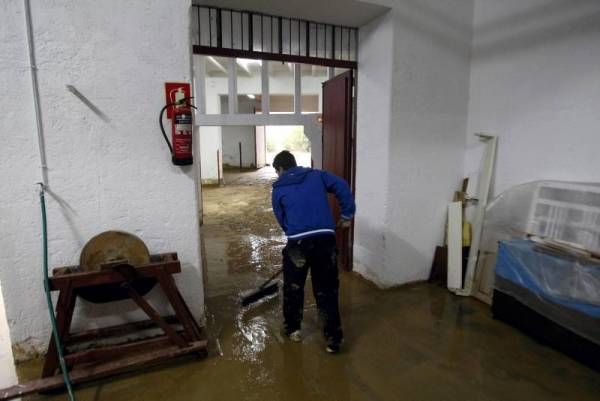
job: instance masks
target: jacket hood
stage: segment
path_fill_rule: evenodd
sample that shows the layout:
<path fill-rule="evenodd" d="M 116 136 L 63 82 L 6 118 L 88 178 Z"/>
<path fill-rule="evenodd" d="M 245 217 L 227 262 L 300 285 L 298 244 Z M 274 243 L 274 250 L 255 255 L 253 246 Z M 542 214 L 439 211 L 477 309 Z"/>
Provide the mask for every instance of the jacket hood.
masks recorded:
<path fill-rule="evenodd" d="M 303 182 L 308 174 L 313 171 L 311 168 L 301 167 L 294 167 L 287 170 L 273 183 L 273 187 L 280 187 L 282 186 L 299 184 Z"/>

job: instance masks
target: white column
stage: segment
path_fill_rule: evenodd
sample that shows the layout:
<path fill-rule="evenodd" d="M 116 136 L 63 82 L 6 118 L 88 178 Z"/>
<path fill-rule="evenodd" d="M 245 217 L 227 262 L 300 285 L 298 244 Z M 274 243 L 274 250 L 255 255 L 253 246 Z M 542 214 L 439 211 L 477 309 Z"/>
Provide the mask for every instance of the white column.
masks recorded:
<path fill-rule="evenodd" d="M 238 109 L 237 92 L 237 64 L 235 58 L 229 58 L 228 61 L 228 114 L 237 114 Z"/>
<path fill-rule="evenodd" d="M 294 96 L 294 110 L 295 114 L 301 114 L 302 110 L 301 89 L 301 66 L 299 63 L 295 63 L 294 66 L 295 89 Z"/>
<path fill-rule="evenodd" d="M 262 78 L 262 98 L 261 96 L 262 104 L 262 114 L 269 114 L 269 62 L 263 59 L 261 72 Z"/>
<path fill-rule="evenodd" d="M 193 65 L 194 73 L 194 102 L 192 102 L 197 108 L 196 115 L 201 115 L 206 114 L 206 60 L 205 56 L 195 56 L 194 59 L 195 61 Z"/>

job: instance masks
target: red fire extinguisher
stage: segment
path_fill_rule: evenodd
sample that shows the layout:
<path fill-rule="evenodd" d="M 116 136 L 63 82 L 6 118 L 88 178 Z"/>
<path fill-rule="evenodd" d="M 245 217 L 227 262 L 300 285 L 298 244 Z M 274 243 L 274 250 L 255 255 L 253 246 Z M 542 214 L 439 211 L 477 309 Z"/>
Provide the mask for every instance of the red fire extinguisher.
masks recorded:
<path fill-rule="evenodd" d="M 193 156 L 192 151 L 193 147 L 192 132 L 192 115 L 191 108 L 196 108 L 189 103 L 190 98 L 178 97 L 176 96 L 174 101 L 164 106 L 160 113 L 159 120 L 160 127 L 164 138 L 169 148 L 172 158 L 173 164 L 180 166 L 193 164 Z M 164 112 L 172 106 L 172 128 L 171 143 L 167 138 L 162 121 Z"/>

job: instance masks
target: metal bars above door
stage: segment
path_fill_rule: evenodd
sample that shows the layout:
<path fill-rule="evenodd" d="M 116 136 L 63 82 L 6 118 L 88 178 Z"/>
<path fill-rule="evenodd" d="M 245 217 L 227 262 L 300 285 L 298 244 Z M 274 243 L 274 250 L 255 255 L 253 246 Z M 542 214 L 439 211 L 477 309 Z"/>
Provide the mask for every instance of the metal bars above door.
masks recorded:
<path fill-rule="evenodd" d="M 320 23 L 245 11 L 241 11 L 205 6 L 192 6 L 192 36 L 194 54 L 198 54 L 295 62 L 344 68 L 357 68 L 358 30 L 354 28 Z"/>

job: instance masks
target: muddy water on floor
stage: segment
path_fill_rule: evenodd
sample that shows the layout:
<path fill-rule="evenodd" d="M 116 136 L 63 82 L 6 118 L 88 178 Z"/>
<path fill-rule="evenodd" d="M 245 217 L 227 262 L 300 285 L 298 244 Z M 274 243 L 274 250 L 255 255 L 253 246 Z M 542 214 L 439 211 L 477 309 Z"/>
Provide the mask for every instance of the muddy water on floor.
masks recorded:
<path fill-rule="evenodd" d="M 227 294 L 232 295 L 255 286 L 275 272 L 281 267 L 281 251 L 285 244 L 285 238 L 274 217 L 271 206 L 271 185 L 276 177 L 273 169 L 267 167 L 257 172 L 235 173 L 225 173 L 225 185 L 220 187 L 203 187 L 204 224 L 203 235 L 207 272 L 206 290 L 208 298 Z"/>
<path fill-rule="evenodd" d="M 488 307 L 472 299 L 459 298 L 436 286 L 421 284 L 381 291 L 353 274 L 341 274 L 341 311 L 346 339 L 344 351 L 335 357 L 325 353 L 313 300 L 308 287 L 303 329 L 304 339 L 300 344 L 287 342 L 281 334 L 280 297 L 276 296 L 248 308 L 239 308 L 238 292 L 251 287 L 279 267 L 281 250 L 284 240 L 274 224 L 269 208 L 269 176 L 258 177 L 258 185 L 249 175 L 240 175 L 229 182 L 239 184 L 205 191 L 207 216 L 204 229 L 206 252 L 209 262 L 207 297 L 207 328 L 210 339 L 209 357 L 200 361 L 191 359 L 78 388 L 78 401 L 231 400 L 376 400 L 515 400 L 598 400 L 600 382 L 598 374 L 554 351 L 542 346 L 508 326 L 491 319 Z M 33 362 L 19 366 L 20 378 L 35 377 L 40 363 Z M 27 400 L 65 400 L 63 396 L 31 397 Z"/>
<path fill-rule="evenodd" d="M 162 367 L 97 383 L 77 390 L 79 401 L 106 400 L 114 401 L 193 400 L 425 400 L 571 400 L 597 400 L 600 393 L 599 375 L 551 349 L 541 346 L 508 326 L 491 319 L 488 308 L 474 300 L 455 297 L 442 288 L 422 284 L 384 291 L 376 289 L 355 276 L 344 274 L 342 278 L 342 313 L 346 335 L 345 349 L 340 355 L 325 354 L 314 307 L 307 307 L 304 328 L 305 340 L 299 344 L 286 342 L 279 333 L 279 306 L 277 298 L 245 310 L 234 307 L 226 296 L 213 300 L 211 328 L 221 328 L 212 337 L 210 356 L 203 360 L 182 360 Z M 21 378 L 34 374 L 35 363 L 20 367 Z M 65 400 L 63 395 L 49 398 L 36 396 L 27 400 Z"/>

